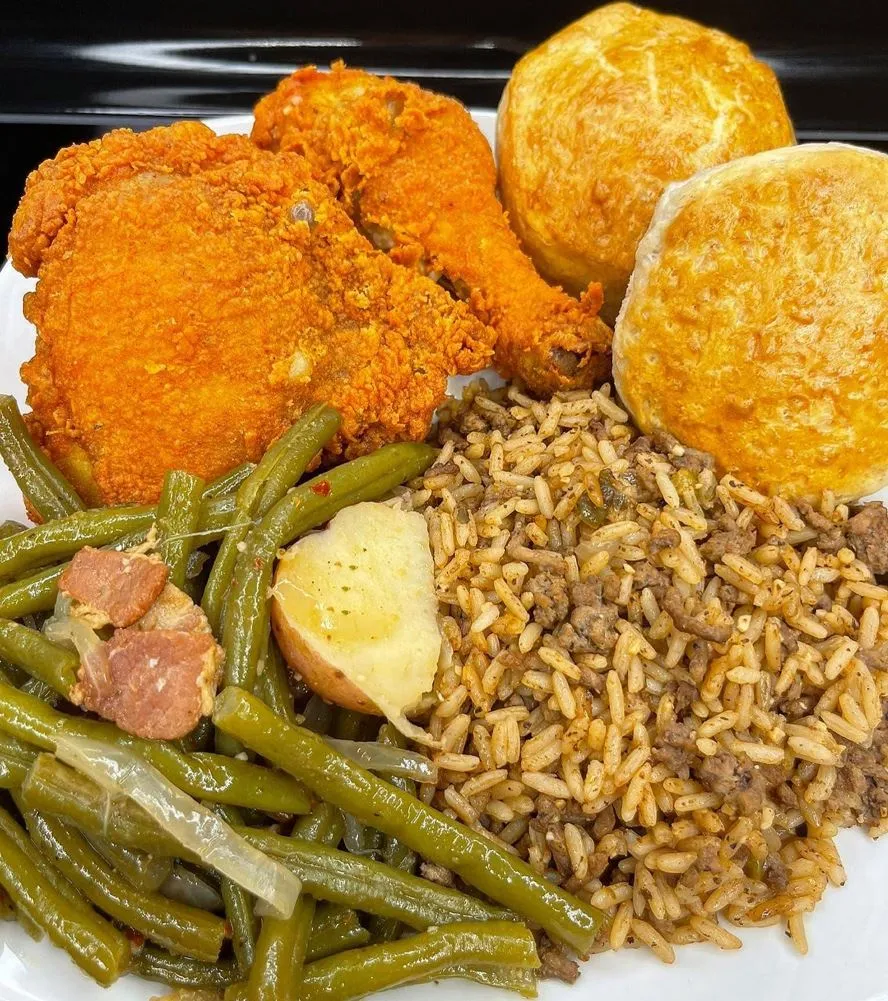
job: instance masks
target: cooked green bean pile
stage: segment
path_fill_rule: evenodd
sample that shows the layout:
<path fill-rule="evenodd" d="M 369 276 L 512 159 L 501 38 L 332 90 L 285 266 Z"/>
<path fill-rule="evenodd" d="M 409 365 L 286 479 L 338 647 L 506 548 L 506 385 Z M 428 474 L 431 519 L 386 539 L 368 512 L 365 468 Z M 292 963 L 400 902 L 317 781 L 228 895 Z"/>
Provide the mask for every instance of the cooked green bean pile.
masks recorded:
<path fill-rule="evenodd" d="M 339 414 L 317 405 L 274 443 L 259 463 L 242 465 L 209 484 L 183 471 L 168 473 L 159 505 L 88 509 L 31 438 L 12 398 L 0 396 L 0 453 L 41 524 L 31 528 L 7 522 L 0 532 L 0 901 L 31 935 L 46 935 L 99 983 L 106 986 L 127 971 L 176 987 L 216 991 L 228 1001 L 275 1001 L 287 998 L 348 1000 L 401 984 L 456 976 L 534 996 L 539 963 L 534 934 L 543 933 L 584 956 L 591 951 L 602 917 L 597 911 L 548 882 L 499 846 L 420 802 L 410 777 L 377 777 L 322 736 L 384 743 L 390 761 L 406 744 L 397 730 L 375 718 L 332 710 L 289 673 L 269 628 L 268 594 L 278 550 L 355 502 L 381 499 L 428 468 L 436 452 L 423 444 L 393 444 L 300 483 L 312 460 L 339 429 Z M 201 605 L 224 652 L 224 684 L 213 715 L 180 741 L 144 740 L 78 710 L 69 700 L 81 669 L 79 653 L 50 642 L 40 627 L 56 603 L 59 577 L 82 546 L 132 549 L 150 543 L 169 568 L 170 580 Z M 78 740 L 134 756 L 157 771 L 171 799 L 183 793 L 211 808 L 245 850 L 302 890 L 292 913 L 266 911 L 220 861 L 217 872 L 142 799 L 143 806 L 57 757 Z M 421 858 L 457 874 L 464 890 L 437 884 L 418 874 Z"/>

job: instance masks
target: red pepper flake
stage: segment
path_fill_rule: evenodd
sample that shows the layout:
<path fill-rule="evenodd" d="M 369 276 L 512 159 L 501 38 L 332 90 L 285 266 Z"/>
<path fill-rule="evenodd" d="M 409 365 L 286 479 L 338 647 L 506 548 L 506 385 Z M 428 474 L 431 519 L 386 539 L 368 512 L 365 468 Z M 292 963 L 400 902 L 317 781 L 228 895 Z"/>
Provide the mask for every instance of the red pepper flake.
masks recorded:
<path fill-rule="evenodd" d="M 136 950 L 140 950 L 144 946 L 145 940 L 145 936 L 141 933 L 131 928 L 124 928 L 124 934 Z"/>
<path fill-rule="evenodd" d="M 329 496 L 331 489 L 330 483 L 326 479 L 310 487 L 313 493 L 322 496 Z"/>

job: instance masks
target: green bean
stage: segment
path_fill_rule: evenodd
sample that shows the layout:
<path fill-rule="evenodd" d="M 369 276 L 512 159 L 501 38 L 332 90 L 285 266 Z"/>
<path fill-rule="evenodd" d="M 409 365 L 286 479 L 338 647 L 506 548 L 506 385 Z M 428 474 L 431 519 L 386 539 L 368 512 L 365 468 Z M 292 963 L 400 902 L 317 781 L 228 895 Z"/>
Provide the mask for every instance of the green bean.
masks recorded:
<path fill-rule="evenodd" d="M 256 961 L 249 970 L 246 985 L 248 1001 L 275 1001 L 279 998 L 299 996 L 297 990 L 306 956 L 315 907 L 315 899 L 304 893 L 298 900 L 291 916 L 287 920 L 267 917 L 263 920 L 257 947 Z"/>
<path fill-rule="evenodd" d="M 378 726 L 378 720 L 361 713 L 340 708 L 336 710 L 332 736 L 337 739 L 355 741 L 361 741 L 370 739 L 371 730 L 374 725 Z"/>
<path fill-rule="evenodd" d="M 21 532 L 27 530 L 28 526 L 20 522 L 8 519 L 0 522 L 0 539 L 6 538 Z"/>
<path fill-rule="evenodd" d="M 0 919 L 16 921 L 19 925 L 32 940 L 38 943 L 42 942 L 45 937 L 44 929 L 23 910 L 16 911 L 9 900 L 9 912 L 0 915 Z M 8 901 L 3 892 L 1 895 Z M 0 886 L 0 891 L 2 891 L 2 886 Z"/>
<path fill-rule="evenodd" d="M 382 844 L 382 835 L 373 828 L 363 825 L 351 814 L 343 813 L 344 833 L 343 839 L 346 848 L 350 853 L 377 857 Z M 360 741 L 368 738 L 370 729 L 374 724 L 373 718 L 361 713 L 340 708 L 336 711 L 333 729 L 334 737 L 341 740 Z"/>
<path fill-rule="evenodd" d="M 344 828 L 343 842 L 346 849 L 352 854 L 374 858 L 378 857 L 382 842 L 382 835 L 378 830 L 363 824 L 351 814 L 343 812 Z"/>
<path fill-rule="evenodd" d="M 220 890 L 224 903 L 226 916 L 232 931 L 232 942 L 237 962 L 242 974 L 246 975 L 253 965 L 256 949 L 257 923 L 253 911 L 253 900 L 249 893 L 231 880 L 223 876 L 220 881 Z M 231 826 L 243 824 L 243 819 L 235 808 L 216 805 L 215 812 L 223 821 Z"/>
<path fill-rule="evenodd" d="M 217 497 L 235 493 L 240 486 L 251 474 L 255 468 L 255 463 L 246 462 L 217 477 L 207 485 L 202 496 L 207 500 Z"/>
<path fill-rule="evenodd" d="M 225 924 L 222 919 L 201 910 L 134 887 L 125 882 L 90 846 L 81 834 L 58 819 L 26 811 L 25 819 L 31 836 L 53 859 L 64 876 L 100 909 L 116 920 L 138 931 L 154 942 L 174 952 L 210 962 L 217 960 L 225 935 Z"/>
<path fill-rule="evenodd" d="M 397 838 L 388 836 L 382 843 L 382 860 L 389 865 L 401 871 L 415 873 L 418 861 L 417 855 Z M 374 940 L 379 942 L 394 941 L 400 936 L 402 929 L 401 924 L 390 919 L 373 917 L 368 925 Z M 406 738 L 390 723 L 386 723 L 380 729 L 377 740 L 381 745 L 406 748 Z M 415 783 L 410 779 L 400 776 L 389 776 L 389 781 L 398 788 L 415 797 Z"/>
<path fill-rule="evenodd" d="M 452 978 L 469 980 L 483 985 L 510 991 L 526 998 L 532 999 L 538 996 L 536 971 L 529 969 L 502 967 L 492 967 L 470 966 L 457 964 L 445 967 L 424 978 L 410 983 L 433 983 Z M 247 1001 L 246 985 L 234 983 L 228 986 L 224 995 L 225 1001 Z"/>
<path fill-rule="evenodd" d="M 297 903 L 293 914 L 287 919 L 268 917 L 263 919 L 254 961 L 247 971 L 246 991 L 249 1001 L 278 1001 L 282 998 L 297 997 L 299 984 L 308 948 L 315 910 L 315 899 L 304 892 Z M 297 821 L 294 827 L 294 835 L 315 840 L 331 846 L 337 844 L 343 834 L 340 812 L 324 804 L 320 804 L 311 813 Z"/>
<path fill-rule="evenodd" d="M 49 881 L 62 896 L 76 905 L 89 906 L 88 902 L 80 892 L 59 870 L 54 863 L 40 847 L 30 838 L 22 832 L 23 841 L 21 847 L 28 855 L 32 862 L 41 872 L 44 878 Z M 10 797 L 23 818 L 26 810 L 20 791 L 14 789 L 9 792 Z M 16 825 L 16 832 L 22 830 Z"/>
<path fill-rule="evenodd" d="M 16 535 L 0 540 L 0 579 L 13 578 L 36 568 L 68 559 L 86 545 L 98 547 L 111 544 L 130 534 L 140 535 L 148 531 L 155 519 L 156 511 L 154 507 L 133 505 L 83 511 L 29 529 Z M 205 501 L 201 506 L 201 516 L 198 533 L 205 543 L 220 537 L 231 523 L 234 513 L 234 501 L 229 495 Z"/>
<path fill-rule="evenodd" d="M 383 863 L 326 846 L 251 828 L 237 828 L 238 833 L 263 852 L 277 858 L 302 880 L 304 890 L 316 898 L 397 920 L 417 929 L 460 921 L 510 918 L 507 912 L 458 891 L 391 868 Z"/>
<path fill-rule="evenodd" d="M 277 644 L 269 628 L 264 639 L 264 651 L 261 655 L 257 680 L 257 692 L 270 707 L 289 722 L 295 725 L 298 721 L 286 677 L 287 671 Z M 225 734 L 217 733 L 215 737 L 215 748 L 218 753 L 236 756 L 242 752 L 246 753 L 240 744 Z"/>
<path fill-rule="evenodd" d="M 181 470 L 171 470 L 166 473 L 156 515 L 156 522 L 158 529 L 158 553 L 169 568 L 169 581 L 178 588 L 184 587 L 189 556 L 194 549 L 200 519 L 201 501 L 205 485 L 202 478 Z"/>
<path fill-rule="evenodd" d="M 51 562 L 67 559 L 85 545 L 100 546 L 110 543 L 130 532 L 148 530 L 154 518 L 154 508 L 132 505 L 83 511 L 39 525 L 12 537 L 0 540 L 0 578 L 15 577 L 29 570 Z"/>
<path fill-rule="evenodd" d="M 233 495 L 228 494 L 210 499 L 202 503 L 198 535 L 200 536 L 202 545 L 214 541 L 220 541 L 229 529 L 235 516 L 235 500 Z"/>
<path fill-rule="evenodd" d="M 27 936 L 37 942 L 41 942 L 46 938 L 46 934 L 33 918 L 29 917 L 25 911 L 16 911 L 10 900 L 10 912 L 8 916 L 3 916 L 4 921 L 15 921 L 21 928 Z"/>
<path fill-rule="evenodd" d="M 173 866 L 171 859 L 152 855 L 148 853 L 116 844 L 104 838 L 93 835 L 87 839 L 95 851 L 130 883 L 136 888 L 153 892 L 159 889 L 171 874 Z"/>
<path fill-rule="evenodd" d="M 29 772 L 29 766 L 19 758 L 9 757 L 0 752 L 0 789 L 14 789 L 19 788 Z"/>
<path fill-rule="evenodd" d="M 302 433 L 294 433 L 294 438 L 283 446 L 279 458 L 264 481 L 260 481 L 258 495 L 254 508 L 255 514 L 262 517 L 297 483 L 312 460 L 338 431 L 341 425 L 341 415 L 333 408 L 325 404 L 312 407 L 293 427 L 292 432 L 304 425 Z M 309 455 L 314 444 L 314 453 Z"/>
<path fill-rule="evenodd" d="M 26 693 L 33 696 L 55 708 L 57 708 L 64 700 L 61 695 L 43 681 L 33 677 L 29 677 L 19 686 L 21 690 Z"/>
<path fill-rule="evenodd" d="M 26 681 L 29 677 L 13 665 L 6 661 L 0 658 L 0 682 L 18 687 Z"/>
<path fill-rule="evenodd" d="M 0 732 L 0 753 L 9 758 L 13 758 L 20 761 L 28 767 L 32 766 L 39 754 L 34 747 L 8 734 Z"/>
<path fill-rule="evenodd" d="M 21 910 L 14 913 L 14 918 L 30 938 L 36 942 L 42 942 L 45 937 L 44 929 L 32 918 L 24 911 Z"/>
<path fill-rule="evenodd" d="M 526 928 L 513 922 L 487 922 L 455 924 L 421 933 L 399 941 L 357 949 L 311 963 L 305 967 L 299 995 L 300 1001 L 348 1001 L 403 984 L 426 981 L 457 965 L 505 967 L 515 969 L 535 969 L 540 967 L 533 937 Z"/>
<path fill-rule="evenodd" d="M 141 739 L 122 732 L 114 724 L 65 715 L 26 693 L 0 682 L 0 729 L 44 750 L 55 751 L 55 735 L 62 733 L 84 736 L 127 748 L 145 759 L 177 786 L 197 798 L 273 813 L 300 814 L 308 811 L 310 804 L 305 791 L 290 777 L 265 767 L 204 752 L 184 754 L 166 741 Z"/>
<path fill-rule="evenodd" d="M 52 611 L 56 601 L 58 580 L 69 564 L 65 563 L 59 565 L 45 568 L 30 575 L 0 586 L 0 616 L 13 619 L 20 619 L 30 614 Z M 124 536 L 105 547 L 119 551 L 137 546 L 144 541 L 146 529 Z"/>
<path fill-rule="evenodd" d="M 109 797 L 108 793 L 93 781 L 49 754 L 39 754 L 22 784 L 20 795 L 25 806 L 30 810 L 63 818 L 91 837 L 104 837 L 116 844 L 166 857 L 183 857 L 191 861 L 200 861 L 179 845 L 178 841 L 164 831 L 143 808 L 125 797 Z"/>
<path fill-rule="evenodd" d="M 30 844 L 25 833 L 7 812 L 0 807 L 0 883 L 9 895 L 18 911 L 46 931 L 54 943 L 67 951 L 77 965 L 101 984 L 110 986 L 125 970 L 130 960 L 130 947 L 127 938 L 107 921 L 98 916 L 83 900 L 64 895 L 47 877 L 45 870 L 35 863 L 34 855 L 25 846 Z"/>
<path fill-rule="evenodd" d="M 255 512 L 255 506 L 262 483 L 286 446 L 287 434 L 284 433 L 268 447 L 256 466 L 238 487 L 234 500 L 234 518 L 230 528 L 221 542 L 203 592 L 201 607 L 213 631 L 217 636 L 221 628 L 226 596 L 230 587 L 238 552 L 249 532 Z"/>
<path fill-rule="evenodd" d="M 264 660 L 264 668 L 258 681 L 258 693 L 265 703 L 279 716 L 292 725 L 297 725 L 297 715 L 295 711 L 293 694 L 289 684 L 288 671 L 276 642 L 270 636 Z"/>
<path fill-rule="evenodd" d="M 198 867 L 204 863 L 196 864 L 192 867 L 183 863 L 174 863 L 171 875 L 160 889 L 163 896 L 213 913 L 224 914 L 225 906 L 219 890 L 219 881 L 214 871 Z"/>
<path fill-rule="evenodd" d="M 532 999 L 538 996 L 536 975 L 535 970 L 495 966 L 487 967 L 456 964 L 451 966 L 446 966 L 425 977 L 410 981 L 410 983 L 433 983 L 452 978 L 469 980 L 483 985 L 510 991 L 523 997 Z M 247 1001 L 246 984 L 234 984 L 224 992 L 225 1001 Z"/>
<path fill-rule="evenodd" d="M 210 717 L 201 717 L 200 721 L 190 733 L 174 742 L 177 748 L 184 753 L 192 753 L 209 749 L 212 745 L 214 728 Z"/>
<path fill-rule="evenodd" d="M 356 911 L 336 905 L 326 905 L 317 908 L 306 950 L 305 961 L 310 962 L 354 948 L 368 944 L 372 935 L 361 923 Z"/>
<path fill-rule="evenodd" d="M 314 694 L 308 701 L 302 714 L 303 719 L 302 726 L 312 732 L 323 735 L 328 733 L 333 724 L 334 716 L 334 711 L 331 705 L 323 700 L 321 696 Z"/>
<path fill-rule="evenodd" d="M 315 906 L 314 898 L 303 894 L 297 902 L 292 915 L 286 920 L 271 918 L 263 919 L 256 962 L 250 970 L 245 986 L 245 998 L 249 1001 L 277 1001 L 282 998 L 299 998 L 298 988 L 301 980 Z"/>
<path fill-rule="evenodd" d="M 29 615 L 52 611 L 56 602 L 58 580 L 70 564 L 66 562 L 58 565 L 44 568 L 30 575 L 0 586 L 0 617 L 19 619 Z M 144 529 L 123 536 L 103 548 L 121 551 L 140 545 L 146 536 L 148 530 Z M 213 514 L 215 518 L 229 517 L 221 508 Z"/>
<path fill-rule="evenodd" d="M 311 812 L 297 819 L 294 825 L 292 833 L 293 837 L 305 841 L 314 841 L 335 849 L 342 839 L 343 829 L 342 815 L 339 810 L 327 803 L 320 802 L 313 808 Z"/>
<path fill-rule="evenodd" d="M 537 978 L 535 970 L 506 967 L 487 967 L 462 965 L 458 964 L 444 969 L 428 979 L 434 981 L 452 978 L 466 979 L 484 985 L 511 991 L 527 998 L 537 998 Z"/>
<path fill-rule="evenodd" d="M 196 549 L 190 553 L 186 565 L 185 578 L 182 589 L 191 599 L 194 604 L 200 606 L 205 580 L 204 569 L 210 561 L 210 555 L 202 549 Z"/>
<path fill-rule="evenodd" d="M 240 973 L 236 963 L 230 960 L 208 963 L 177 955 L 146 945 L 134 956 L 133 971 L 143 978 L 180 988 L 212 991 L 221 990 L 238 980 Z"/>
<path fill-rule="evenodd" d="M 292 727 L 276 717 L 261 701 L 243 690 L 227 689 L 217 697 L 214 718 L 215 726 L 304 782 L 311 791 L 368 824 L 399 839 L 423 857 L 454 872 L 479 891 L 547 931 L 550 937 L 575 949 L 581 956 L 589 953 L 603 919 L 601 912 L 544 879 L 525 863 L 487 839 L 360 767 L 326 744 L 322 738 L 301 727 Z"/>
<path fill-rule="evenodd" d="M 0 400 L 0 455 L 26 499 L 43 520 L 63 517 L 84 508 L 83 503 L 74 488 L 54 465 L 32 437 L 25 424 L 15 399 L 8 395 L 1 395 Z"/>
<path fill-rule="evenodd" d="M 34 749 L 5 734 L 0 734 L 0 788 L 11 789 L 18 789 L 26 778 L 36 756 Z"/>
<path fill-rule="evenodd" d="M 41 681 L 66 698 L 76 683 L 81 660 L 77 653 L 55 644 L 46 639 L 42 633 L 10 620 L 0 618 L 0 656 L 9 660 L 35 678 Z"/>
<path fill-rule="evenodd" d="M 507 913 L 451 888 L 446 888 L 372 860 L 339 851 L 329 845 L 339 842 L 343 828 L 337 810 L 328 804 L 321 804 L 312 814 L 298 821 L 292 838 L 244 826 L 235 830 L 264 853 L 277 857 L 303 880 L 305 892 L 316 898 L 397 920 L 417 929 L 453 921 L 499 919 Z M 48 755 L 39 756 L 22 786 L 21 796 L 29 809 L 66 818 L 86 833 L 103 835 L 116 843 L 162 855 L 187 854 L 143 809 L 125 799 L 109 799 L 102 788 Z M 315 837 L 323 843 L 314 844 L 306 839 Z"/>
<path fill-rule="evenodd" d="M 10 898 L 1 885 L 0 887 L 0 920 L 5 921 L 14 921 L 16 917 L 15 909 Z"/>
<path fill-rule="evenodd" d="M 380 499 L 401 483 L 418 475 L 432 462 L 437 451 L 424 444 L 397 444 L 385 446 L 372 454 L 332 469 L 295 489 L 273 506 L 249 535 L 245 549 L 239 554 L 226 606 L 222 635 L 225 652 L 225 683 L 252 690 L 269 620 L 268 594 L 276 555 L 279 549 L 307 531 L 327 521 L 343 508 L 357 502 Z"/>
<path fill-rule="evenodd" d="M 252 519 L 263 516 L 271 505 L 275 503 L 297 482 L 314 456 L 338 430 L 341 418 L 334 409 L 321 405 L 314 406 L 277 440 L 273 443 L 255 468 L 238 489 L 234 522 L 219 548 L 204 594 L 202 607 L 217 635 L 222 624 L 224 603 L 231 584 L 239 550 L 248 535 Z"/>

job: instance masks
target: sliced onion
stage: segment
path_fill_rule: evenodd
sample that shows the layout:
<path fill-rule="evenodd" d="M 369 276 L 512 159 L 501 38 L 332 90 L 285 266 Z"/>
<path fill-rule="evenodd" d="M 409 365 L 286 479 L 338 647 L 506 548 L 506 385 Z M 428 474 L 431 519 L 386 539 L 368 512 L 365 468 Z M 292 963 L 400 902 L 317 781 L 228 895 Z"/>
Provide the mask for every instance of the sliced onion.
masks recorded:
<path fill-rule="evenodd" d="M 47 639 L 54 643 L 76 651 L 83 662 L 87 661 L 89 655 L 98 649 L 103 641 L 98 637 L 93 629 L 80 619 L 72 617 L 61 619 L 50 618 L 45 624 L 43 631 Z"/>
<path fill-rule="evenodd" d="M 93 739 L 59 734 L 56 739 L 56 757 L 85 774 L 113 794 L 127 796 L 139 805 L 170 835 L 207 865 L 230 879 L 266 904 L 267 913 L 287 919 L 292 913 L 301 891 L 301 881 L 280 863 L 256 849 L 213 813 L 171 783 L 157 770 L 130 751 Z"/>
<path fill-rule="evenodd" d="M 400 733 L 415 743 L 437 750 L 441 748 L 441 742 L 432 737 L 428 732 L 421 727 L 413 723 L 402 714 L 401 715 L 389 717 L 389 720 Z"/>
<path fill-rule="evenodd" d="M 43 625 L 43 633 L 49 641 L 76 651 L 83 662 L 100 647 L 103 642 L 86 620 L 72 613 L 72 600 L 60 590 L 57 597 L 53 614 Z"/>
<path fill-rule="evenodd" d="M 343 833 L 343 842 L 349 853 L 375 859 L 378 855 L 378 850 L 372 846 L 368 846 L 367 831 L 363 824 L 350 814 L 343 812 L 342 817 L 344 826 Z"/>
<path fill-rule="evenodd" d="M 326 743 L 354 762 L 371 771 L 412 779 L 421 783 L 437 783 L 438 767 L 427 757 L 418 753 L 374 742 L 361 742 L 330 738 L 325 738 Z"/>

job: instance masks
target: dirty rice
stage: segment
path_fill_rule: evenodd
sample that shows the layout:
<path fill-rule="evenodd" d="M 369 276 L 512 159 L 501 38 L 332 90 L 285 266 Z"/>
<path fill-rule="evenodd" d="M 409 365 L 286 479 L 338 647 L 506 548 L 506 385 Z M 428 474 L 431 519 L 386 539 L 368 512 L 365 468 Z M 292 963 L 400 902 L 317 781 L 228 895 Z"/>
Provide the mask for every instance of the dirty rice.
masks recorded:
<path fill-rule="evenodd" d="M 428 521 L 446 643 L 427 730 L 441 742 L 439 783 L 422 789 L 423 798 L 520 855 L 551 879 L 603 909 L 609 917 L 600 948 L 642 946 L 672 963 L 675 945 L 705 941 L 727 950 L 742 945 L 731 927 L 782 925 L 798 950 L 806 952 L 805 920 L 829 885 L 841 886 L 846 876 L 832 838 L 840 827 L 862 823 L 874 837 L 888 830 L 888 733 L 883 708 L 888 689 L 888 594 L 862 556 L 881 573 L 888 569 L 888 518 L 871 508 L 856 516 L 828 495 L 815 507 L 764 496 L 730 477 L 717 480 L 709 458 L 664 436 L 640 437 L 608 390 L 560 394 L 549 402 L 536 402 L 515 386 L 492 392 L 480 382 L 440 416 L 441 458 L 404 496 Z M 544 943 L 547 971 L 572 979 L 574 963 Z"/>

